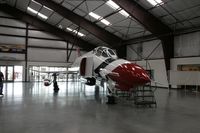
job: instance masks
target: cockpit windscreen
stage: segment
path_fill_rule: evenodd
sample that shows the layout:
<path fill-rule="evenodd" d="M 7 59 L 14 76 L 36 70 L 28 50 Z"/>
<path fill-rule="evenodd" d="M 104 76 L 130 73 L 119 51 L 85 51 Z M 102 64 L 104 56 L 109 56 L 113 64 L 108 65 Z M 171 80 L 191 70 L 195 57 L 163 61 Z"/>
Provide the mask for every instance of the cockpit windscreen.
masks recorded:
<path fill-rule="evenodd" d="M 95 51 L 93 51 L 96 56 L 102 56 L 106 58 L 110 57 L 114 59 L 117 59 L 117 55 L 116 54 L 112 49 L 105 47 L 98 47 L 93 50 Z"/>

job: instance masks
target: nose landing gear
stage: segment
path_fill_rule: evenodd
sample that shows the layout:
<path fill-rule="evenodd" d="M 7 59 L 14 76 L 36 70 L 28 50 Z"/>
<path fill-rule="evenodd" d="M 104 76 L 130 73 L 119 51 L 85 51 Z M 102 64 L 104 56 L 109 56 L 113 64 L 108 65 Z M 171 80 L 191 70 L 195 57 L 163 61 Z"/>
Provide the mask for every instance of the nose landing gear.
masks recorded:
<path fill-rule="evenodd" d="M 115 96 L 110 95 L 112 96 L 109 95 L 107 96 L 108 100 L 106 103 L 109 104 L 116 104 Z"/>
<path fill-rule="evenodd" d="M 53 81 L 54 93 L 58 93 L 59 89 L 57 82 L 57 73 L 53 73 L 52 77 L 53 75 Z"/>
<path fill-rule="evenodd" d="M 107 83 L 108 86 L 107 87 L 109 95 L 108 93 L 107 98 L 107 102 L 105 103 L 110 104 L 116 104 L 116 100 L 115 93 L 116 95 L 115 90 L 115 84 L 110 78 L 106 78 L 108 79 L 108 85 Z"/>

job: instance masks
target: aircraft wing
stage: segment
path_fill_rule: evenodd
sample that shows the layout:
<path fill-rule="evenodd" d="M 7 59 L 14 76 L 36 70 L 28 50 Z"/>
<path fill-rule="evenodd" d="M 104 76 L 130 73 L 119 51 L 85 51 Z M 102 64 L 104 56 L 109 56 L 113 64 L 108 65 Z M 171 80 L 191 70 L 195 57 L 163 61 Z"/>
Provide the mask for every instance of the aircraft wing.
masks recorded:
<path fill-rule="evenodd" d="M 31 69 L 31 71 L 39 72 L 40 73 L 53 74 L 55 73 L 59 75 L 62 74 L 76 74 L 79 72 L 76 70 L 62 71 L 43 71 L 35 70 Z"/>

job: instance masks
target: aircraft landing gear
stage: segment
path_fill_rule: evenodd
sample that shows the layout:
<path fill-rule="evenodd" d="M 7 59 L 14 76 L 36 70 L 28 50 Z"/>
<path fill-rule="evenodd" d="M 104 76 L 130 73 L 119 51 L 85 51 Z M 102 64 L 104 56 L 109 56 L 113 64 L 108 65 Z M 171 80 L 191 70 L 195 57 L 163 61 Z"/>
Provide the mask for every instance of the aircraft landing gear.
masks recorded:
<path fill-rule="evenodd" d="M 107 95 L 107 99 L 108 99 L 106 103 L 109 104 L 116 104 L 116 100 L 114 94 L 113 93 L 109 88 L 108 86 L 107 89 L 108 87 L 108 91 L 109 95 Z"/>
<path fill-rule="evenodd" d="M 54 93 L 58 93 L 59 89 L 57 82 L 57 74 L 55 73 L 51 76 L 53 76 L 53 81 Z"/>
<path fill-rule="evenodd" d="M 56 80 L 53 84 L 55 94 L 56 93 L 59 91 L 59 88 Z"/>
<path fill-rule="evenodd" d="M 108 83 L 107 86 L 108 93 L 107 98 L 107 102 L 105 103 L 110 104 L 116 104 L 116 100 L 115 93 L 116 95 L 115 90 L 115 85 L 112 80 L 108 77 L 107 78 Z"/>
<path fill-rule="evenodd" d="M 110 95 L 112 96 L 109 95 L 107 96 L 108 100 L 106 103 L 109 104 L 116 104 L 115 96 Z"/>

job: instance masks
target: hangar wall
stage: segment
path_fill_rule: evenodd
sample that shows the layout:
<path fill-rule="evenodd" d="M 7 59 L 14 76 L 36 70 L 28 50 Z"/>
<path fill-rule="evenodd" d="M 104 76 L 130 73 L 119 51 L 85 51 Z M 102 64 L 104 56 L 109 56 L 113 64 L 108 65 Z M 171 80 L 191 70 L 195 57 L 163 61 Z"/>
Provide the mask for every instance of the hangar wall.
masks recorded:
<path fill-rule="evenodd" d="M 127 46 L 127 59 L 133 62 L 137 63 L 142 66 L 146 69 L 150 69 L 153 70 L 154 76 L 154 80 L 163 84 L 158 86 L 168 87 L 168 82 L 167 78 L 165 65 L 164 63 L 162 45 L 158 45 L 160 41 L 158 40 L 153 40 L 151 41 L 138 43 Z M 196 31 L 198 32 L 189 33 L 175 36 L 174 43 L 174 50 L 175 58 L 171 59 L 171 70 L 177 70 L 177 66 L 182 64 L 186 65 L 187 64 L 200 64 L 200 32 Z M 146 61 L 145 61 L 141 59 L 146 59 L 150 55 L 147 62 L 149 63 L 151 68 L 148 66 Z M 153 52 L 151 55 L 149 54 Z M 142 56 L 138 56 L 138 54 L 140 55 Z M 157 48 L 155 47 L 158 46 Z"/>
<path fill-rule="evenodd" d="M 68 43 L 68 48 L 67 46 L 67 42 L 60 38 L 30 25 L 29 24 L 27 28 L 27 24 L 23 22 L 19 21 L 15 18 L 2 12 L 0 12 L 0 45 L 4 45 L 3 51 L 0 51 L 0 65 L 20 65 L 24 67 L 25 68 L 26 61 L 25 59 L 26 53 L 25 51 L 21 52 L 12 51 L 8 51 L 8 48 L 4 46 L 14 47 L 12 46 L 18 45 L 23 46 L 24 50 L 26 47 L 26 41 L 27 43 L 27 65 L 28 67 L 33 65 L 36 66 L 48 66 L 63 67 L 74 61 L 77 56 L 76 48 L 74 45 L 74 47 L 67 64 L 67 52 L 69 55 L 72 44 Z M 23 81 L 25 81 L 25 69 L 23 70 L 24 72 Z M 28 31 L 28 35 L 26 35 L 26 31 Z M 82 54 L 85 51 L 81 51 Z"/>
<path fill-rule="evenodd" d="M 181 57 L 200 56 L 200 32 L 195 32 L 193 33 L 186 34 L 180 35 L 175 37 L 174 41 L 175 47 L 174 46 L 175 51 L 174 53 L 175 57 Z"/>
<path fill-rule="evenodd" d="M 27 62 L 28 66 L 30 65 L 57 66 L 66 66 L 67 50 L 67 43 L 60 38 L 57 37 L 48 33 L 44 32 L 36 27 L 29 25 L 28 28 L 28 33 L 27 42 L 28 46 L 27 53 L 28 58 Z M 127 46 L 127 59 L 137 63 L 145 67 L 147 62 L 140 59 L 147 59 L 151 67 L 146 69 L 153 69 L 155 74 L 153 79 L 164 84 L 165 87 L 167 83 L 167 79 L 165 66 L 164 64 L 162 46 L 160 40 L 153 40 L 151 41 L 138 43 Z M 194 32 L 192 33 L 184 34 L 175 36 L 174 42 L 175 46 L 174 45 L 175 53 L 175 58 L 171 60 L 171 69 L 175 70 L 177 69 L 177 65 L 182 64 L 199 64 L 200 56 L 200 32 Z M 12 45 L 19 44 L 25 46 L 26 42 L 26 23 L 21 22 L 16 19 L 15 18 L 4 13 L 0 12 L 0 44 Z M 10 65 L 21 65 L 25 66 L 25 53 L 20 53 L 0 52 L 0 64 L 3 65 L 5 64 Z M 77 55 L 76 51 L 72 51 L 72 53 L 70 57 L 69 62 L 73 62 Z M 71 45 L 68 46 L 71 48 Z"/>

